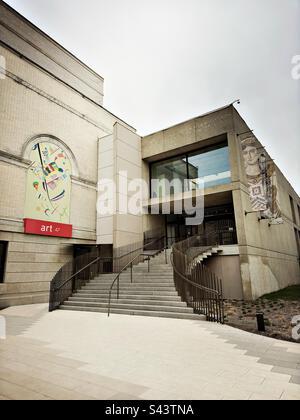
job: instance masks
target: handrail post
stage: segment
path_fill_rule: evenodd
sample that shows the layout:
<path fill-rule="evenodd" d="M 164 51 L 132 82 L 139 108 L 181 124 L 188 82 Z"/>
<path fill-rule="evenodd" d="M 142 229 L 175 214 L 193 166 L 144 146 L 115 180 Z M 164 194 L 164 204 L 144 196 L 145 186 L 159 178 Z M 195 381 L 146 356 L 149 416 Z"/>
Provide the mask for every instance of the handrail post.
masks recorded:
<path fill-rule="evenodd" d="M 141 253 L 140 253 L 130 262 L 128 262 L 121 270 L 119 266 L 118 268 L 119 272 L 112 283 L 111 288 L 109 294 L 108 313 L 108 317 L 111 311 L 111 301 L 112 291 L 115 284 L 117 281 L 117 298 L 119 301 L 120 295 L 120 277 L 122 273 L 130 267 L 131 271 L 131 283 L 133 283 L 133 265 L 136 260 L 142 256 L 145 256 Z M 145 246 L 142 248 L 140 248 L 125 255 L 126 256 L 133 253 L 133 252 L 142 251 L 144 250 Z M 148 272 L 150 272 L 150 255 L 148 258 Z M 146 247 L 155 243 L 157 243 L 157 240 L 155 240 L 146 245 Z M 160 251 L 164 250 L 160 247 Z M 145 259 L 143 259 L 144 263 Z M 160 240 L 161 242 L 161 237 Z"/>
<path fill-rule="evenodd" d="M 111 300 L 111 291 L 110 289 L 109 294 L 108 309 L 108 318 L 110 316 L 110 312 Z"/>
<path fill-rule="evenodd" d="M 118 276 L 117 285 L 117 300 L 119 300 L 119 290 L 120 280 L 120 276 Z"/>
<path fill-rule="evenodd" d="M 168 264 L 167 250 L 166 246 L 165 249 L 165 263 Z"/>

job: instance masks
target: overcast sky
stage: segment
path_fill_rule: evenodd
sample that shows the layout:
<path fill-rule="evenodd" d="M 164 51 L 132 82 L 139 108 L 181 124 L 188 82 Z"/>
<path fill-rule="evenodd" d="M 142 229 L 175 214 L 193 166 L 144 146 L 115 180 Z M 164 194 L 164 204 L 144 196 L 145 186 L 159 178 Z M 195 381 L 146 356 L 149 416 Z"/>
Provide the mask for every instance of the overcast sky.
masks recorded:
<path fill-rule="evenodd" d="M 144 135 L 197 116 L 227 104 L 238 98 L 243 102 L 237 108 L 300 195 L 300 80 L 292 80 L 292 57 L 300 54 L 300 0 L 63 0 L 5 0 L 13 7 L 68 49 L 105 78 L 104 106 L 136 128 L 139 134 Z"/>

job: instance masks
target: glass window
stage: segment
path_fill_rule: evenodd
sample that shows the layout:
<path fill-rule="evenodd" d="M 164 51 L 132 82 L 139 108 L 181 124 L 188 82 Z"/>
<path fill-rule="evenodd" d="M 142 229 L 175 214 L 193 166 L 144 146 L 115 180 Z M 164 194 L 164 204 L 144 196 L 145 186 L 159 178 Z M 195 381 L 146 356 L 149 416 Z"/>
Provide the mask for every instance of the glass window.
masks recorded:
<path fill-rule="evenodd" d="M 221 145 L 208 150 L 209 149 L 202 150 L 178 157 L 166 160 L 152 164 L 151 169 L 151 198 L 160 198 L 185 191 L 198 189 L 202 187 L 202 180 L 204 180 L 204 187 L 208 188 L 219 185 L 227 184 L 231 182 L 231 176 L 229 160 L 229 153 L 228 146 Z"/>
<path fill-rule="evenodd" d="M 189 155 L 188 157 L 189 179 L 192 180 L 191 187 L 193 189 L 197 189 L 198 182 L 200 179 L 204 179 L 204 184 L 205 188 L 208 188 L 219 185 L 227 184 L 231 182 L 231 176 L 229 160 L 229 151 L 227 146 L 225 147 L 220 147 L 216 149 L 204 152 L 197 152 Z"/>
<path fill-rule="evenodd" d="M 187 161 L 186 156 L 179 157 L 167 160 L 153 164 L 151 170 L 152 192 L 152 198 L 159 198 L 167 196 L 178 193 L 182 193 L 185 188 L 185 180 L 187 180 Z"/>

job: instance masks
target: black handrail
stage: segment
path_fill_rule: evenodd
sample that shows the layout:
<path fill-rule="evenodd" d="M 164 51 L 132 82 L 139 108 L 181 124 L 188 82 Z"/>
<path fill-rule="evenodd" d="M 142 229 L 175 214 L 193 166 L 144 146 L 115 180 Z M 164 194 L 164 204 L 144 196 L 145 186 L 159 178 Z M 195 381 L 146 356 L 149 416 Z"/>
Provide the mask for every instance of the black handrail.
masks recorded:
<path fill-rule="evenodd" d="M 143 256 L 143 252 L 140 253 L 140 254 L 136 256 L 121 269 L 118 274 L 113 281 L 109 291 L 108 306 L 108 317 L 110 316 L 111 310 L 111 302 L 112 292 L 115 285 L 117 282 L 117 298 L 119 301 L 120 287 L 120 277 L 122 273 L 128 269 L 128 267 L 131 267 L 131 284 L 133 281 L 133 266 L 134 262 L 142 256 Z M 157 254 L 163 251 L 164 249 L 166 253 L 165 235 L 163 237 L 156 239 L 153 241 L 147 244 L 143 247 L 143 251 L 148 247 L 160 241 L 163 241 L 164 246 L 157 250 Z M 150 261 L 150 256 L 148 256 L 148 261 Z M 167 262 L 167 256 L 166 258 L 166 264 Z M 148 272 L 149 270 L 149 264 L 148 266 Z"/>
<path fill-rule="evenodd" d="M 205 232 L 205 233 L 192 236 L 184 240 L 177 242 L 173 245 L 173 249 L 175 247 L 180 250 L 184 249 L 188 249 L 196 245 L 199 247 L 203 246 L 204 247 L 212 248 L 214 246 L 218 246 L 225 245 L 228 241 L 231 245 L 237 242 L 236 237 L 236 231 L 227 229 L 219 229 L 221 230 L 216 230 L 209 232 Z M 223 238 L 227 236 L 227 241 Z"/>
<path fill-rule="evenodd" d="M 220 297 L 223 295 L 218 291 L 204 286 L 196 283 L 188 279 L 188 278 L 178 271 L 174 264 L 173 256 L 174 257 L 173 252 L 172 251 L 170 255 L 170 260 L 173 268 L 176 274 L 177 274 L 186 282 L 200 289 L 210 293 L 215 294 Z"/>
<path fill-rule="evenodd" d="M 52 280 L 50 286 L 49 311 L 51 312 L 56 309 L 78 289 L 93 277 L 94 274 L 100 271 L 106 271 L 105 265 L 108 264 L 108 271 L 111 270 L 113 259 L 110 257 L 99 257 L 95 258 L 93 254 L 94 248 L 92 251 L 75 258 L 66 263 L 56 274 Z M 80 269 L 76 269 L 79 265 Z"/>
<path fill-rule="evenodd" d="M 65 282 L 57 287 L 53 287 L 52 291 L 56 291 L 64 287 L 65 285 L 87 269 L 91 267 L 94 264 L 100 261 L 102 261 L 110 259 L 112 260 L 112 258 L 106 257 L 108 258 L 99 257 L 81 269 L 79 270 L 65 281 Z"/>
<path fill-rule="evenodd" d="M 205 314 L 208 321 L 224 323 L 224 306 L 222 280 L 218 277 L 203 264 L 196 259 L 201 255 L 216 246 L 218 246 L 223 233 L 227 233 L 227 230 L 222 231 L 218 230 L 202 235 L 194 236 L 173 245 L 171 259 L 174 271 L 174 280 L 176 288 L 183 301 L 193 308 L 195 313 Z M 197 249 L 197 246 L 201 250 L 195 255 L 191 252 L 191 248 Z"/>
<path fill-rule="evenodd" d="M 104 271 L 100 269 L 101 263 L 102 261 L 104 266 L 107 262 L 109 265 L 109 270 L 113 270 L 114 263 L 144 249 L 145 245 L 144 245 L 118 257 L 98 257 L 86 264 L 74 273 L 76 269 L 76 265 L 80 265 L 84 264 L 86 259 L 92 258 L 90 253 L 87 253 L 68 262 L 57 272 L 51 283 L 50 287 L 49 310 L 50 312 L 56 309 L 78 289 L 84 285 L 88 281 L 96 274 Z M 81 274 L 83 278 L 78 279 L 79 274 Z M 93 271 L 92 267 L 96 267 Z M 151 244 L 146 244 L 146 246 L 150 245 Z"/>

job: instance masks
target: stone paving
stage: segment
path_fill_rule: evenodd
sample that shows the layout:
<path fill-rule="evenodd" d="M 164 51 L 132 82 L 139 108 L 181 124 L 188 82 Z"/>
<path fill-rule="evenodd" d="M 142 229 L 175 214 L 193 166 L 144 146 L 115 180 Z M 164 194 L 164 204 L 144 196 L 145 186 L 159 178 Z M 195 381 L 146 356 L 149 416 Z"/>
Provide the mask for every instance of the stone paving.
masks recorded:
<path fill-rule="evenodd" d="M 278 341 L 270 338 L 252 334 L 226 326 L 198 321 L 113 315 L 109 318 L 104 314 L 94 313 L 59 311 L 48 313 L 45 304 L 10 308 L 0 312 L 0 316 L 5 317 L 7 324 L 7 339 L 0 341 L 0 400 L 10 399 L 41 400 L 45 399 L 66 400 L 96 399 L 107 400 L 180 400 L 231 400 L 293 400 L 300 400 L 300 344 Z"/>

